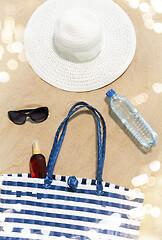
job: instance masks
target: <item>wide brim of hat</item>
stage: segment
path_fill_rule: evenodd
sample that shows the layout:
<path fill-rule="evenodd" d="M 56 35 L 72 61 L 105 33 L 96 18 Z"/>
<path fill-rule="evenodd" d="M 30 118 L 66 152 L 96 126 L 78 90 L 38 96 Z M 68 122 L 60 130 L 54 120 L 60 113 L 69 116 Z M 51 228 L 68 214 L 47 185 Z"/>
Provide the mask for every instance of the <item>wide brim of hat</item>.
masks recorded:
<path fill-rule="evenodd" d="M 48 0 L 37 8 L 29 20 L 25 32 L 24 42 L 25 52 L 29 63 L 35 72 L 45 81 L 58 88 L 69 91 L 81 92 L 93 90 L 106 86 L 121 76 L 129 66 L 135 53 L 136 45 L 136 34 L 132 23 L 130 19 L 123 9 L 111 0 Z M 82 63 L 77 63 L 71 62 L 60 57 L 54 48 L 53 39 L 54 28 L 56 19 L 66 11 L 68 8 L 85 8 L 93 12 L 99 19 L 103 28 L 104 38 L 104 44 L 101 52 L 96 58 L 88 62 Z"/>

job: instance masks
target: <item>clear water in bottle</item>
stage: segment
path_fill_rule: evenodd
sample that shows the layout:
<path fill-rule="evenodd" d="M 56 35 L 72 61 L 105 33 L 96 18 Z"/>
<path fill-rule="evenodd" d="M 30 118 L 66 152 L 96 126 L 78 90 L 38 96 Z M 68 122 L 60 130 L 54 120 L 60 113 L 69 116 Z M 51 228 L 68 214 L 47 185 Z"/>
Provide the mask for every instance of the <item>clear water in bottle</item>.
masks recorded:
<path fill-rule="evenodd" d="M 157 133 L 155 132 L 145 120 L 138 112 L 136 108 L 128 101 L 128 99 L 123 96 L 117 95 L 113 89 L 112 89 L 105 94 L 110 98 L 110 102 L 111 108 L 113 111 L 118 117 L 126 127 L 133 135 L 144 147 L 149 148 L 155 143 L 158 137 Z"/>

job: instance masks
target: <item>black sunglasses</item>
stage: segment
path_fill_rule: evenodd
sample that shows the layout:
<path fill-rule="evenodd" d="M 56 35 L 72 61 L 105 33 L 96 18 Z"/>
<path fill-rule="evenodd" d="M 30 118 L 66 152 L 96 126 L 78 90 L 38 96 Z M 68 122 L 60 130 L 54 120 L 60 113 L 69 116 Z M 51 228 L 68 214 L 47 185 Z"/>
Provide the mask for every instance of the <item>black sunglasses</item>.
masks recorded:
<path fill-rule="evenodd" d="M 26 118 L 28 117 L 33 121 L 37 123 L 45 121 L 47 119 L 49 112 L 47 107 L 38 107 L 40 108 L 33 109 L 29 109 L 14 111 L 9 111 L 8 114 L 9 119 L 14 123 L 20 125 L 24 124 L 26 122 Z"/>

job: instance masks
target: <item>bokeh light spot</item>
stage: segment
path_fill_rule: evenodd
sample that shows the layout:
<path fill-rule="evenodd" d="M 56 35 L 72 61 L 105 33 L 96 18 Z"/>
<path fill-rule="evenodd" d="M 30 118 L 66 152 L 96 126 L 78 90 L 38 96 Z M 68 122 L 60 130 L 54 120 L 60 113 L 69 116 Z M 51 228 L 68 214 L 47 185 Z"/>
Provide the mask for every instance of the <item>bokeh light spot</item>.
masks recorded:
<path fill-rule="evenodd" d="M 145 212 L 146 214 L 150 214 L 152 207 L 152 205 L 150 204 L 145 204 L 144 206 Z"/>
<path fill-rule="evenodd" d="M 153 90 L 157 93 L 161 93 L 162 91 L 162 83 L 154 83 L 152 86 Z"/>
<path fill-rule="evenodd" d="M 8 73 L 6 72 L 0 72 L 0 82 L 4 83 L 9 81 L 10 77 Z"/>
<path fill-rule="evenodd" d="M 129 5 L 130 7 L 135 9 L 139 7 L 139 0 L 129 0 Z"/>
<path fill-rule="evenodd" d="M 4 49 L 1 45 L 0 48 L 0 54 L 4 54 Z"/>
<path fill-rule="evenodd" d="M 126 199 L 129 200 L 134 200 L 136 198 L 137 192 L 133 190 L 129 190 L 125 196 Z"/>
<path fill-rule="evenodd" d="M 21 42 L 17 41 L 17 42 L 12 43 L 12 51 L 15 53 L 19 53 L 23 51 L 23 44 Z"/>
<path fill-rule="evenodd" d="M 138 176 L 137 176 L 132 179 L 132 184 L 137 187 L 145 184 L 148 182 L 148 175 L 146 174 L 142 174 Z"/>
<path fill-rule="evenodd" d="M 149 13 L 145 13 L 143 16 L 143 18 L 145 22 L 149 22 L 152 21 L 152 14 L 148 12 Z"/>
<path fill-rule="evenodd" d="M 134 220 L 140 220 L 144 217 L 145 213 L 145 211 L 144 207 L 140 207 L 138 208 L 134 208 L 130 210 L 129 209 L 129 213 L 127 215 L 129 219 Z"/>
<path fill-rule="evenodd" d="M 148 94 L 144 93 L 141 94 L 136 97 L 135 98 L 135 99 L 137 103 L 137 104 L 141 104 L 147 101 L 148 97 Z"/>
<path fill-rule="evenodd" d="M 1 37 L 3 42 L 7 44 L 11 42 L 12 42 L 13 38 L 13 34 L 10 30 L 3 28 L 1 32 Z"/>
<path fill-rule="evenodd" d="M 97 231 L 93 229 L 91 230 L 89 230 L 87 234 L 87 235 L 90 239 L 91 240 L 98 240 Z"/>
<path fill-rule="evenodd" d="M 155 13 L 156 15 L 156 12 L 152 5 L 150 5 L 149 8 L 149 13 L 153 16 Z"/>
<path fill-rule="evenodd" d="M 140 188 L 136 188 L 133 190 L 137 193 L 141 193 L 141 189 Z"/>
<path fill-rule="evenodd" d="M 3 231 L 7 233 L 11 233 L 13 230 L 13 226 L 11 222 L 10 224 L 8 223 L 3 226 Z"/>
<path fill-rule="evenodd" d="M 18 66 L 18 62 L 14 59 L 10 59 L 7 63 L 8 68 L 11 70 L 16 70 Z"/>
<path fill-rule="evenodd" d="M 4 20 L 4 26 L 1 33 L 1 37 L 3 42 L 7 44 L 8 43 L 12 42 L 13 38 L 13 34 L 15 29 L 15 23 L 14 18 L 10 17 L 6 17 Z"/>
<path fill-rule="evenodd" d="M 156 22 L 155 24 L 154 22 L 153 30 L 157 33 L 162 33 L 162 23 L 158 22 Z"/>
<path fill-rule="evenodd" d="M 150 176 L 148 180 L 148 184 L 151 188 L 152 187 L 156 184 L 156 178 L 152 176 L 151 177 Z"/>
<path fill-rule="evenodd" d="M 31 232 L 29 228 L 23 228 L 21 232 L 22 232 L 23 235 L 29 235 Z"/>
<path fill-rule="evenodd" d="M 0 213 L 0 222 L 4 222 L 6 217 L 5 213 Z"/>
<path fill-rule="evenodd" d="M 153 20 L 151 21 L 146 21 L 144 24 L 147 29 L 152 30 L 154 26 L 154 21 Z"/>
<path fill-rule="evenodd" d="M 145 2 L 141 2 L 143 3 L 140 3 L 139 8 L 142 12 L 147 12 L 149 9 L 149 4 Z"/>
<path fill-rule="evenodd" d="M 6 17 L 8 18 L 5 18 L 4 22 L 4 26 L 5 30 L 12 32 L 14 32 L 15 28 L 15 22 L 14 18 L 10 17 Z"/>
<path fill-rule="evenodd" d="M 14 210 L 18 212 L 20 212 L 22 209 L 22 204 L 18 203 L 14 205 Z"/>
<path fill-rule="evenodd" d="M 143 103 L 147 101 L 148 97 L 148 94 L 147 93 L 143 93 L 137 96 L 132 98 L 132 100 L 131 100 L 133 105 L 138 105 Z"/>
<path fill-rule="evenodd" d="M 50 228 L 48 227 L 43 227 L 41 231 L 43 235 L 48 236 L 50 235 Z"/>
<path fill-rule="evenodd" d="M 12 43 L 9 43 L 7 46 L 7 48 L 8 52 L 13 53 L 12 47 Z"/>
<path fill-rule="evenodd" d="M 119 227 L 122 223 L 122 219 L 120 214 L 118 213 L 113 213 L 112 215 L 107 217 L 107 219 L 102 220 L 98 223 L 103 226 L 102 227 L 102 228 L 107 229 L 108 229 L 109 226 L 115 227 Z"/>
<path fill-rule="evenodd" d="M 157 13 L 162 13 L 162 1 L 160 0 L 151 0 L 151 3 L 154 9 Z"/>
<path fill-rule="evenodd" d="M 160 216 L 161 212 L 159 207 L 153 207 L 150 212 L 151 214 L 154 218 L 158 218 Z"/>
<path fill-rule="evenodd" d="M 154 160 L 156 161 L 152 161 L 149 165 L 151 170 L 154 172 L 158 171 L 160 169 L 161 165 L 160 161 Z"/>

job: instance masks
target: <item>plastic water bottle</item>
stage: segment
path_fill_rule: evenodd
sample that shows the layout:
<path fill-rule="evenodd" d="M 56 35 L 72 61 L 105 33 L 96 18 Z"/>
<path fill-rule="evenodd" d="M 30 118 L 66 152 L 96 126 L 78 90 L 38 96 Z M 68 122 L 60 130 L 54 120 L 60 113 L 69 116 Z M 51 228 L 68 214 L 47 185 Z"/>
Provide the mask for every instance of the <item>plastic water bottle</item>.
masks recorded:
<path fill-rule="evenodd" d="M 132 134 L 140 143 L 143 146 L 148 149 L 154 144 L 158 138 L 157 134 L 150 126 L 145 120 L 138 112 L 136 108 L 123 96 L 117 95 L 113 89 L 110 89 L 106 94 L 109 99 L 110 97 L 110 102 L 111 108 L 113 111 L 121 121 Z"/>

